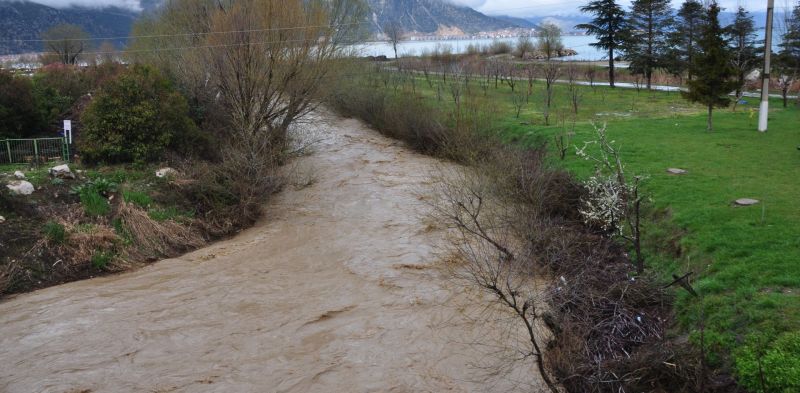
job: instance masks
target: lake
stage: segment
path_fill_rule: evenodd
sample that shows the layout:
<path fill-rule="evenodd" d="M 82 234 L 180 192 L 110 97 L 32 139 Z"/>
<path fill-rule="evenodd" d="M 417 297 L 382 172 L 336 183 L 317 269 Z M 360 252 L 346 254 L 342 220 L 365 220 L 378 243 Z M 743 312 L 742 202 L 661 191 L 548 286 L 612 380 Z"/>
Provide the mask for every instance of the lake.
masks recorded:
<path fill-rule="evenodd" d="M 398 55 L 403 56 L 411 56 L 433 51 L 437 48 L 449 47 L 453 53 L 464 53 L 469 45 L 487 46 L 496 41 L 505 41 L 515 46 L 519 38 L 511 37 L 497 39 L 485 38 L 418 41 L 403 41 L 398 44 Z M 576 51 L 577 55 L 560 58 L 560 60 L 570 60 L 593 61 L 606 59 L 607 53 L 589 45 L 597 40 L 594 36 L 566 35 L 561 37 L 565 47 Z M 356 46 L 360 56 L 386 56 L 390 58 L 394 57 L 392 46 L 387 42 L 370 42 Z M 778 50 L 779 35 L 775 34 L 773 41 L 773 50 Z M 764 30 L 757 30 L 757 39 L 763 44 Z M 536 43 L 536 37 L 531 37 L 532 42 Z"/>
<path fill-rule="evenodd" d="M 398 55 L 403 56 L 411 56 L 433 51 L 438 48 L 449 47 L 453 53 L 464 53 L 469 45 L 487 46 L 496 41 L 507 42 L 515 46 L 519 38 L 515 37 L 494 39 L 488 38 L 417 41 L 403 41 L 398 44 Z M 565 47 L 578 51 L 577 55 L 560 58 L 564 60 L 600 60 L 604 58 L 604 52 L 588 45 L 596 40 L 594 36 L 576 36 L 570 35 L 561 37 Z M 394 57 L 392 46 L 387 42 L 368 42 L 357 47 L 361 56 L 386 56 L 390 58 Z M 536 37 L 530 39 L 535 43 Z"/>

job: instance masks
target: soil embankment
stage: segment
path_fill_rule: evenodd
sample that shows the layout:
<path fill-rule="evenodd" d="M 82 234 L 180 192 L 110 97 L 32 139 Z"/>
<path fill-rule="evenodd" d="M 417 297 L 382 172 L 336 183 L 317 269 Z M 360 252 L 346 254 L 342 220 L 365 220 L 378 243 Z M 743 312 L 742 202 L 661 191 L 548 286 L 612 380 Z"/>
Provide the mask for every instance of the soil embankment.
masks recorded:
<path fill-rule="evenodd" d="M 428 221 L 424 199 L 431 194 L 428 172 L 439 162 L 413 152 L 351 120 L 331 119 L 324 141 L 298 165 L 314 167 L 316 181 L 301 189 L 289 188 L 275 198 L 261 223 L 231 239 L 130 273 L 76 282 L 10 298 L 0 304 L 0 392 L 170 392 L 174 391 L 263 392 L 354 392 L 531 391 L 531 386 L 513 381 L 534 379 L 532 366 L 521 363 L 508 374 L 489 376 L 478 367 L 490 363 L 498 348 L 473 343 L 503 342 L 505 326 L 497 321 L 470 322 L 469 316 L 481 315 L 483 307 L 435 268 L 444 232 Z"/>

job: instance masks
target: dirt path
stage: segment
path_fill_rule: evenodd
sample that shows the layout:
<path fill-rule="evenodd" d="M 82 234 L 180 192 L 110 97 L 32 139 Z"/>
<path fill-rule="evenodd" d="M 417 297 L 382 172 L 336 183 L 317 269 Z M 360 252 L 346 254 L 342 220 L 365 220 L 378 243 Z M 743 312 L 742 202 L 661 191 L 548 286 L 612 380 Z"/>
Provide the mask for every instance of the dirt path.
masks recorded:
<path fill-rule="evenodd" d="M 529 387 L 511 381 L 531 378 L 527 366 L 512 371 L 510 376 L 487 377 L 472 365 L 494 349 L 478 347 L 468 342 L 500 334 L 499 326 L 467 324 L 461 316 L 480 309 L 431 266 L 437 263 L 435 251 L 444 234 L 426 225 L 424 198 L 429 186 L 426 174 L 437 164 L 435 160 L 415 154 L 351 120 L 332 120 L 325 140 L 301 163 L 315 168 L 318 180 L 307 188 L 286 190 L 273 201 L 263 222 L 231 239 L 174 259 L 166 260 L 131 273 L 77 282 L 19 296 L 0 304 L 0 392 L 357 392 L 531 391 Z"/>

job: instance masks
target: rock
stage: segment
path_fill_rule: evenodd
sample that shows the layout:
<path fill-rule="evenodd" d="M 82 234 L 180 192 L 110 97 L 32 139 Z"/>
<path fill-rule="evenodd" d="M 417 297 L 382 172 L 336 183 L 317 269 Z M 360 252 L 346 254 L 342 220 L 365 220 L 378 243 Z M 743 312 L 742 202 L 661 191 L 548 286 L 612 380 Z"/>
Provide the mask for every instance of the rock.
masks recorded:
<path fill-rule="evenodd" d="M 748 198 L 740 198 L 742 199 L 737 199 L 735 202 L 736 205 L 741 206 L 749 206 L 754 205 L 759 203 L 759 200 Z"/>
<path fill-rule="evenodd" d="M 669 168 L 668 167 L 667 172 L 674 175 L 679 175 L 686 174 L 687 172 L 686 170 L 678 168 Z"/>
<path fill-rule="evenodd" d="M 24 173 L 20 171 L 16 171 L 15 170 L 14 175 L 18 180 L 24 180 L 26 177 Z"/>
<path fill-rule="evenodd" d="M 56 166 L 49 169 L 49 174 L 56 178 L 60 178 L 65 179 L 63 178 L 74 179 L 76 175 L 72 172 L 67 164 Z"/>
<path fill-rule="evenodd" d="M 0 224 L 4 223 L 6 221 L 5 217 L 1 216 L 0 217 Z"/>
<path fill-rule="evenodd" d="M 160 169 L 155 172 L 156 177 L 161 178 L 169 177 L 173 177 L 177 175 L 178 171 L 174 169 L 169 167 L 165 167 Z"/>
<path fill-rule="evenodd" d="M 29 182 L 24 180 L 16 180 L 18 181 L 13 181 L 8 184 L 7 187 L 13 194 L 20 195 L 29 195 L 33 193 L 35 189 L 33 185 Z"/>

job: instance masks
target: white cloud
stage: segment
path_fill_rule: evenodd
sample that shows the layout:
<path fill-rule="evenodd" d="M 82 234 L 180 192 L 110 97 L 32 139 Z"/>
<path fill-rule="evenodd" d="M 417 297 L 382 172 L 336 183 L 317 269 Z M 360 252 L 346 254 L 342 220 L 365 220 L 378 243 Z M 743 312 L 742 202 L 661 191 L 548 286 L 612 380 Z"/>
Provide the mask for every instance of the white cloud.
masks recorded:
<path fill-rule="evenodd" d="M 139 0 L 28 0 L 33 2 L 57 8 L 66 8 L 70 6 L 78 6 L 98 8 L 114 6 L 134 10 L 141 10 L 141 8 Z"/>
<path fill-rule="evenodd" d="M 559 15 L 568 15 L 580 13 L 578 8 L 590 0 L 451 0 L 452 2 L 469 6 L 488 14 L 517 16 L 521 17 L 534 16 Z M 719 2 L 722 7 L 732 11 L 741 4 L 750 10 L 760 10 L 765 7 L 763 0 L 720 0 Z M 674 8 L 678 8 L 684 0 L 672 0 Z M 621 5 L 628 6 L 631 0 L 620 0 Z"/>

